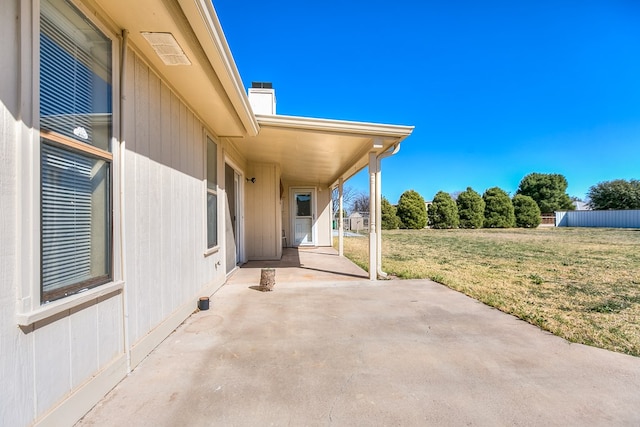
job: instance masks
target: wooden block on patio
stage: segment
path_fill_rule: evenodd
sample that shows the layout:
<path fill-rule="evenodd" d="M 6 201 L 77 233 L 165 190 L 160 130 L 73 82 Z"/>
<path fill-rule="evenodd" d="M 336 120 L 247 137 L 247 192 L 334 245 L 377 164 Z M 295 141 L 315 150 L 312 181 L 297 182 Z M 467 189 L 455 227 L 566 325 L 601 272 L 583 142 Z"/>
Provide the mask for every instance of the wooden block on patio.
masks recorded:
<path fill-rule="evenodd" d="M 271 291 L 275 284 L 275 268 L 262 268 L 261 273 L 260 286 L 260 290 L 266 292 Z"/>

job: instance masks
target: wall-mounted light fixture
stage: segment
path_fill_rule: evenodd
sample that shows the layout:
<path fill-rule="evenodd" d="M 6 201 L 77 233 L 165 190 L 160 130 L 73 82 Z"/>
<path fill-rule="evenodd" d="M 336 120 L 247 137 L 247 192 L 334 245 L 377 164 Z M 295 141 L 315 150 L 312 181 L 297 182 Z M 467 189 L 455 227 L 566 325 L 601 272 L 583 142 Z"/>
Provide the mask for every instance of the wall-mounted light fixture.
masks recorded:
<path fill-rule="evenodd" d="M 252 178 L 246 178 L 246 181 L 249 182 L 254 183 L 256 182 L 256 178 L 254 177 L 250 177 Z"/>

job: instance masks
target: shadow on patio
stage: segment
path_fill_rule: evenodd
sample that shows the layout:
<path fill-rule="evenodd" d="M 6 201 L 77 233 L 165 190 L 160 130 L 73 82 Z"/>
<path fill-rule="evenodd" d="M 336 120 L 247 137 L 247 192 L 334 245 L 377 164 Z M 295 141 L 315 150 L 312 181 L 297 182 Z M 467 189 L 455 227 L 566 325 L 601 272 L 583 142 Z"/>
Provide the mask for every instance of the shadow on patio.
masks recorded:
<path fill-rule="evenodd" d="M 368 273 L 344 257 L 340 257 L 335 249 L 328 247 L 315 247 L 313 248 L 284 248 L 281 260 L 256 261 L 250 261 L 236 269 L 227 280 L 227 285 L 235 285 L 248 284 L 255 285 L 259 284 L 261 271 L 262 268 L 276 268 L 276 285 L 284 283 L 296 283 L 300 284 L 311 281 L 318 282 L 330 281 L 368 280 Z"/>

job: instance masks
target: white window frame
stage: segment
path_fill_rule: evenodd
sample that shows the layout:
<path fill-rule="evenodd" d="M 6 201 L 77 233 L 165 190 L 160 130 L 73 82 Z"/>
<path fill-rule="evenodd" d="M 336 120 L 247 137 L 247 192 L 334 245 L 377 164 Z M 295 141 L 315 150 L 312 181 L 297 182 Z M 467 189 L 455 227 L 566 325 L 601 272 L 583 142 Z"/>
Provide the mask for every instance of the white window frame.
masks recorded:
<path fill-rule="evenodd" d="M 220 214 L 221 210 L 220 190 L 219 185 L 221 178 L 221 170 L 220 166 L 221 154 L 221 146 L 216 137 L 207 131 L 204 131 L 204 152 L 203 156 L 204 162 L 204 180 L 203 184 L 204 190 L 204 231 L 204 255 L 207 256 L 216 253 L 220 250 L 220 235 L 222 215 Z M 208 224 L 208 198 L 209 194 L 216 195 L 216 242 L 213 246 L 209 247 Z M 216 145 L 216 180 L 215 187 L 210 190 L 208 183 L 208 145 L 210 139 Z M 222 168 L 222 173 L 224 173 L 224 168 Z"/>
<path fill-rule="evenodd" d="M 18 257 L 21 266 L 19 272 L 20 282 L 17 289 L 16 322 L 22 327 L 29 327 L 40 321 L 45 321 L 68 311 L 73 308 L 107 295 L 122 292 L 124 285 L 122 279 L 121 242 L 120 191 L 120 146 L 119 142 L 120 128 L 120 43 L 118 37 L 102 22 L 83 5 L 72 2 L 77 9 L 111 41 L 112 51 L 111 59 L 112 73 L 111 91 L 112 95 L 112 135 L 110 141 L 112 159 L 111 164 L 111 198 L 112 220 L 111 254 L 112 262 L 111 281 L 79 293 L 68 296 L 44 305 L 41 300 L 41 256 L 40 235 L 41 219 L 40 190 L 41 135 L 39 126 L 40 112 L 40 78 L 40 1 L 21 2 L 21 16 L 31 16 L 31 20 L 26 19 L 22 20 L 20 30 L 22 42 L 20 64 L 23 77 L 19 89 L 24 107 L 22 125 L 18 131 L 20 164 L 19 177 L 22 183 L 18 203 L 19 217 L 21 221 L 18 227 L 23 240 Z"/>
<path fill-rule="evenodd" d="M 298 187 L 290 187 L 289 192 L 289 215 L 290 213 L 289 222 L 290 238 L 288 244 L 292 246 L 295 244 L 295 229 L 296 207 L 295 199 L 294 197 L 295 193 L 304 192 L 309 192 L 312 196 L 311 210 L 312 222 L 312 229 L 313 241 L 311 242 L 298 245 L 297 247 L 314 246 L 318 244 L 318 232 L 317 197 L 317 187 L 311 186 L 300 186 Z"/>
<path fill-rule="evenodd" d="M 227 149 L 223 147 L 222 151 L 224 168 L 222 177 L 225 181 L 225 193 L 224 197 L 226 200 L 226 187 L 227 189 L 226 176 L 224 170 L 228 164 L 239 176 L 239 185 L 238 185 L 236 198 L 238 199 L 238 203 L 236 215 L 236 222 L 239 227 L 239 232 L 236 238 L 236 244 L 239 245 L 239 249 L 237 263 L 244 263 L 247 261 L 245 251 L 245 229 L 244 200 L 245 184 L 246 181 L 244 169 L 240 168 L 233 158 L 228 153 Z M 224 230 L 226 226 L 226 217 L 222 221 L 222 226 Z M 222 205 L 223 214 L 226 215 L 226 206 Z M 225 251 L 230 249 L 225 246 Z"/>

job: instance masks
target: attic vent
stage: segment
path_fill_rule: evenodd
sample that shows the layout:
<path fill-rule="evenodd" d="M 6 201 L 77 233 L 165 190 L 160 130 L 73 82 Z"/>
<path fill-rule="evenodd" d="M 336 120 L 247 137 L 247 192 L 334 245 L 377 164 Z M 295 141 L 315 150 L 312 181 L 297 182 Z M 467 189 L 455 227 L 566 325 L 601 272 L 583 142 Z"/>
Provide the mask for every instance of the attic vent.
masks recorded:
<path fill-rule="evenodd" d="M 153 32 L 142 32 L 141 34 L 150 44 L 156 53 L 164 63 L 166 65 L 191 65 L 191 62 L 182 49 L 174 37 L 171 33 Z"/>
<path fill-rule="evenodd" d="M 273 86 L 271 82 L 252 82 L 252 88 L 256 88 L 271 89 L 273 88 Z"/>

